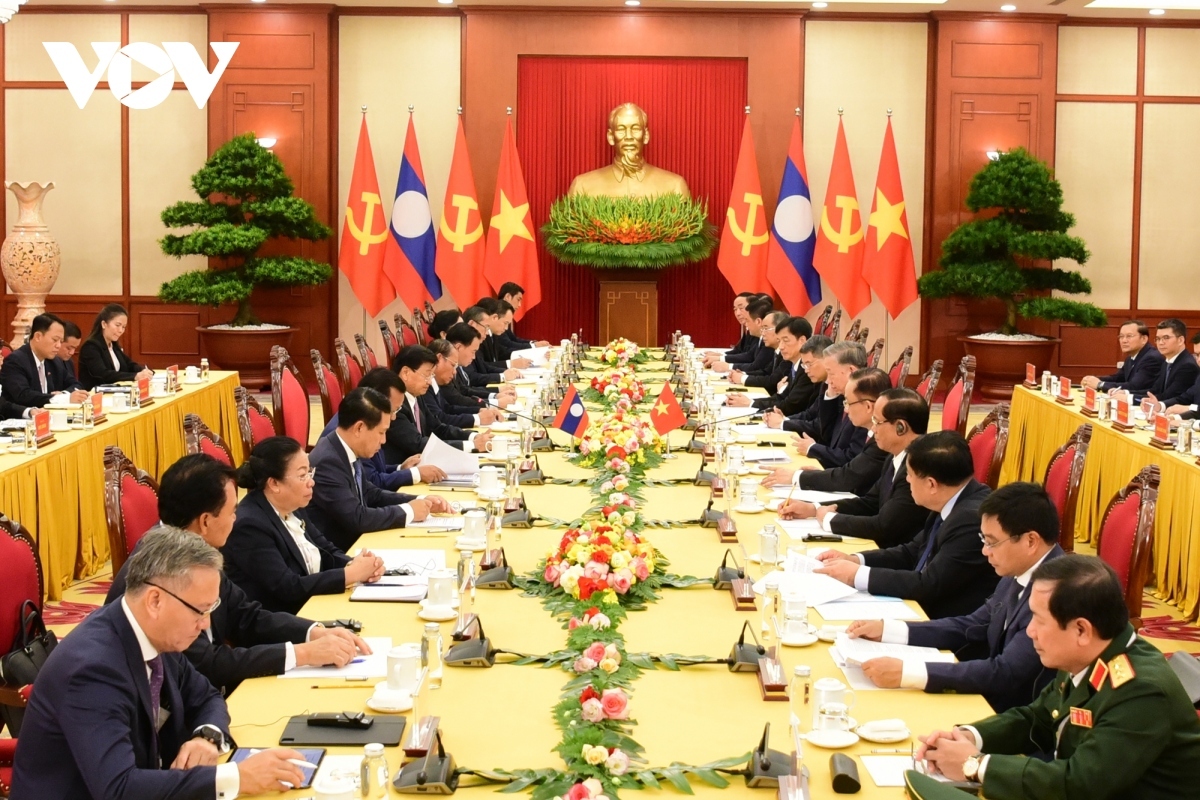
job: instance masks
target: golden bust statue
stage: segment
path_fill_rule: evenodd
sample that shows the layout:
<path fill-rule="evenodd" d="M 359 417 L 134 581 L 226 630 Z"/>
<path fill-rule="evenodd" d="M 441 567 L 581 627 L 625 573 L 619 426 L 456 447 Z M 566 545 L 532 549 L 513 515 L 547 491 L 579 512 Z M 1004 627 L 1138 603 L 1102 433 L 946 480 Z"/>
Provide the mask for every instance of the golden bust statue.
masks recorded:
<path fill-rule="evenodd" d="M 608 143 L 616 149 L 612 164 L 574 177 L 568 191 L 570 195 L 628 196 L 648 197 L 674 193 L 690 197 L 688 186 L 681 176 L 645 163 L 642 149 L 650 141 L 645 110 L 632 103 L 623 103 L 609 114 L 607 137 Z"/>

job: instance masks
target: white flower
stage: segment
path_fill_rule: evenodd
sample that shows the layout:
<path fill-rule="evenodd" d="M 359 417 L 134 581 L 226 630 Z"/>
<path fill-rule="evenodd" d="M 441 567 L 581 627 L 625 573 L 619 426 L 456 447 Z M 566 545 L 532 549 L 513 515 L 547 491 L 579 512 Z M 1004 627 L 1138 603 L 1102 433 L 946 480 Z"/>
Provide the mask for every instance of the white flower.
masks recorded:
<path fill-rule="evenodd" d="M 584 744 L 582 748 L 582 757 L 590 765 L 597 766 L 604 763 L 608 760 L 609 756 L 607 749 L 603 747 Z"/>
<path fill-rule="evenodd" d="M 608 757 L 605 765 L 610 774 L 618 776 L 625 774 L 628 770 L 630 765 L 630 758 L 622 751 L 618 749 L 612 752 Z"/>
<path fill-rule="evenodd" d="M 611 619 L 602 613 L 597 613 L 589 620 L 589 624 L 596 630 L 608 629 L 611 625 Z"/>

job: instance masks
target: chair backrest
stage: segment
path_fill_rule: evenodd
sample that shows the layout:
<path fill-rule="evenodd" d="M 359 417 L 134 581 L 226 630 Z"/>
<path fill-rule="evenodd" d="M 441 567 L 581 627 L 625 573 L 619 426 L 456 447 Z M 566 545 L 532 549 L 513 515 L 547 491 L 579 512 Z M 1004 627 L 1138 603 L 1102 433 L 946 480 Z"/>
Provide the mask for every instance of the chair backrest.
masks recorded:
<path fill-rule="evenodd" d="M 414 320 L 422 321 L 426 324 L 432 323 L 436 314 L 435 310 L 431 302 L 426 300 L 423 305 L 423 312 L 419 314 L 414 314 Z"/>
<path fill-rule="evenodd" d="M 311 349 L 310 354 L 322 403 L 323 419 L 323 424 L 327 424 L 336 412 L 343 396 L 341 384 L 331 365 L 325 361 L 319 350 Z"/>
<path fill-rule="evenodd" d="M 941 374 L 943 370 L 944 364 L 943 360 L 937 359 L 931 364 L 929 368 L 921 377 L 917 386 L 916 390 L 927 403 L 931 403 L 940 381 Z"/>
<path fill-rule="evenodd" d="M 910 371 L 913 348 L 912 346 L 906 346 L 899 357 L 892 365 L 889 370 L 889 378 L 893 387 L 898 388 L 902 387 Z"/>
<path fill-rule="evenodd" d="M 424 338 L 422 334 L 423 324 L 419 318 L 415 317 L 416 323 L 415 325 L 404 317 L 401 313 L 397 312 L 395 315 L 396 331 L 405 346 L 413 345 L 424 344 Z"/>
<path fill-rule="evenodd" d="M 832 305 L 826 305 L 817 320 L 813 325 L 814 334 L 819 335 L 825 335 L 825 331 L 829 324 L 833 311 Z"/>
<path fill-rule="evenodd" d="M 835 343 L 838 339 L 843 311 L 839 308 L 833 315 L 823 334 L 827 336 Z"/>
<path fill-rule="evenodd" d="M 857 342 L 865 348 L 869 339 L 870 333 L 870 328 L 864 325 L 859 332 L 857 338 Z"/>
<path fill-rule="evenodd" d="M 44 588 L 39 554 L 30 534 L 21 524 L 0 513 L 0 652 L 7 653 L 12 650 L 21 631 L 21 609 L 27 599 L 41 609 Z"/>
<path fill-rule="evenodd" d="M 382 337 L 385 351 L 386 360 L 389 365 L 392 362 L 399 351 L 400 345 L 397 340 L 397 334 L 393 333 L 386 320 L 380 319 L 378 322 Z"/>
<path fill-rule="evenodd" d="M 302 377 L 285 348 L 275 345 L 271 352 L 271 381 L 275 428 L 276 434 L 289 436 L 308 449 L 310 421 L 310 409 L 308 397 Z"/>
<path fill-rule="evenodd" d="M 109 445 L 104 450 L 104 478 L 106 519 L 114 574 L 120 569 L 142 536 L 158 522 L 158 484 L 146 472 L 137 468 L 124 454 L 119 447 Z"/>
<path fill-rule="evenodd" d="M 413 309 L 413 314 L 412 323 L 417 332 L 422 345 L 432 337 L 429 330 L 429 325 L 433 322 L 435 313 L 430 303 L 426 300 L 423 311 L 415 307 Z"/>
<path fill-rule="evenodd" d="M 355 339 L 360 355 L 364 371 L 378 367 L 379 365 L 377 358 L 373 350 L 366 341 L 365 337 L 361 334 L 355 333 Z"/>
<path fill-rule="evenodd" d="M 992 409 L 982 421 L 972 429 L 967 438 L 974 465 L 976 480 L 996 490 L 1009 436 L 1009 417 L 1010 407 L 1008 403 L 1000 403 Z"/>
<path fill-rule="evenodd" d="M 7 358 L 13 352 L 13 348 L 8 342 L 3 339 L 0 339 L 0 358 Z"/>
<path fill-rule="evenodd" d="M 1122 488 L 1109 504 L 1102 518 L 1096 541 L 1096 554 L 1114 569 L 1123 588 L 1130 617 L 1135 627 L 1140 627 L 1144 588 L 1148 576 L 1160 471 L 1158 465 L 1150 465 L 1143 468 L 1128 485 Z"/>
<path fill-rule="evenodd" d="M 1051 459 L 1045 474 L 1043 485 L 1058 510 L 1060 521 L 1060 531 L 1059 544 L 1065 552 L 1073 552 L 1075 520 L 1079 502 L 1079 494 L 1087 452 L 1093 427 L 1088 423 L 1084 423 L 1075 431 L 1064 445 L 1058 449 Z"/>
<path fill-rule="evenodd" d="M 859 333 L 862 323 L 861 318 L 855 318 L 852 323 L 846 335 L 846 341 L 857 342 Z"/>
<path fill-rule="evenodd" d="M 363 376 L 364 372 L 361 361 L 349 349 L 344 339 L 335 337 L 335 357 L 342 386 L 343 394 L 347 393 L 357 387 Z"/>
<path fill-rule="evenodd" d="M 270 411 L 260 404 L 258 400 L 243 387 L 239 386 L 234 388 L 235 403 L 237 407 L 240 434 L 243 441 L 243 451 L 247 456 L 254 445 L 264 439 L 275 435 L 275 425 L 274 418 Z"/>
<path fill-rule="evenodd" d="M 190 413 L 185 415 L 183 423 L 185 438 L 185 449 L 188 454 L 199 453 L 204 453 L 217 459 L 230 466 L 234 466 L 232 455 L 226 443 L 206 425 L 198 415 Z"/>
<path fill-rule="evenodd" d="M 867 357 L 867 367 L 878 367 L 884 351 L 885 340 L 882 338 L 877 339 L 868 352 Z"/>
<path fill-rule="evenodd" d="M 965 435 L 975 376 L 976 363 L 975 356 L 967 355 L 962 360 L 954 382 L 948 391 L 943 405 L 941 431 L 954 430 L 961 435 Z"/>

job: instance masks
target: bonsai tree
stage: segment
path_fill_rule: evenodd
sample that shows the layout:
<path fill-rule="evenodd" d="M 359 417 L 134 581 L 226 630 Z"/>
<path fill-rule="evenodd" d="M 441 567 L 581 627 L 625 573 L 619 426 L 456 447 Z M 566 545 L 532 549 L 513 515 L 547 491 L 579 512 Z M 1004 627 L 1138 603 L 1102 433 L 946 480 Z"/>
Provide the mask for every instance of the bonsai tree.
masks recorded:
<path fill-rule="evenodd" d="M 1088 328 L 1106 324 L 1106 314 L 1093 304 L 1056 297 L 1028 296 L 1031 291 L 1054 290 L 1071 294 L 1090 294 L 1092 284 L 1078 272 L 1038 265 L 1067 257 L 1082 265 L 1091 256 L 1082 240 L 1067 233 L 1075 224 L 1074 216 L 1062 210 L 1062 188 L 1047 166 L 1020 147 L 990 162 L 972 178 L 965 205 L 978 216 L 955 229 L 942 244 L 941 270 L 924 275 L 917 281 L 920 295 L 928 298 L 961 297 L 1001 299 L 1007 314 L 999 333 L 1017 335 L 1019 317 L 1074 323 Z"/>
<path fill-rule="evenodd" d="M 323 240 L 331 235 L 331 229 L 316 219 L 314 206 L 293 194 L 294 186 L 277 155 L 257 143 L 254 133 L 240 135 L 219 148 L 190 181 L 200 201 L 180 201 L 162 211 L 161 219 L 168 228 L 193 227 L 189 233 L 167 235 L 159 241 L 162 251 L 170 256 L 201 255 L 217 261 L 211 268 L 187 272 L 160 286 L 159 298 L 168 302 L 215 306 L 237 302 L 237 311 L 230 325 L 236 327 L 260 324 L 249 303 L 254 287 L 320 286 L 333 276 L 330 265 L 297 256 L 257 256 L 259 249 L 271 239 L 280 237 L 311 241 Z"/>

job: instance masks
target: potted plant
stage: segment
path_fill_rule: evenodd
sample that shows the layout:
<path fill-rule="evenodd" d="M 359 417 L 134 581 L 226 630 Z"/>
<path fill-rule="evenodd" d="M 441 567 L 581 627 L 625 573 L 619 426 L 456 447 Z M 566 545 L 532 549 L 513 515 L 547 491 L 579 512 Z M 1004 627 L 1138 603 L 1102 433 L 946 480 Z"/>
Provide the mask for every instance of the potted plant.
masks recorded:
<path fill-rule="evenodd" d="M 229 323 L 198 327 L 203 352 L 216 367 L 240 371 L 243 384 L 257 389 L 269 380 L 269 354 L 273 345 L 287 346 L 296 328 L 261 323 L 249 303 L 255 287 L 319 286 L 332 278 L 330 265 L 294 255 L 257 255 L 269 241 L 282 239 L 317 241 L 330 237 L 331 229 L 316 219 L 314 206 L 293 194 L 294 186 L 278 156 L 258 143 L 253 132 L 236 137 L 216 150 L 190 181 L 200 199 L 175 203 L 163 211 L 160 218 L 168 228 L 192 228 L 187 233 L 165 235 L 159 242 L 162 251 L 170 256 L 201 255 L 209 258 L 209 268 L 187 272 L 162 285 L 158 297 L 166 302 L 217 307 L 236 302 L 237 310 Z"/>
<path fill-rule="evenodd" d="M 997 331 L 959 337 L 968 354 L 976 356 L 978 367 L 976 386 L 986 398 L 1001 399 L 1011 396 L 1013 385 L 1024 380 L 1026 362 L 1046 370 L 1060 339 L 1020 332 L 1021 318 L 1072 323 L 1086 328 L 1106 325 L 1106 314 L 1093 304 L 1038 293 L 1052 290 L 1069 294 L 1090 294 L 1091 284 L 1080 272 L 1053 268 L 1052 261 L 1068 257 L 1082 266 L 1090 256 L 1083 240 L 1068 233 L 1075 223 L 1074 216 L 1062 210 L 1062 188 L 1047 166 L 1021 148 L 999 155 L 972 178 L 965 205 L 977 216 L 954 230 L 942 244 L 941 269 L 922 276 L 917 283 L 922 298 L 958 297 L 1001 300 L 1005 309 L 1004 323 Z"/>

